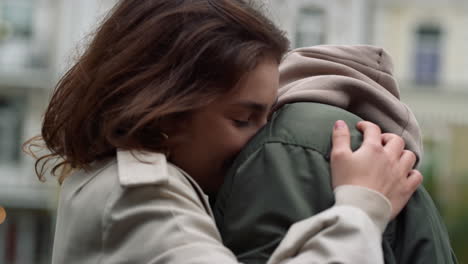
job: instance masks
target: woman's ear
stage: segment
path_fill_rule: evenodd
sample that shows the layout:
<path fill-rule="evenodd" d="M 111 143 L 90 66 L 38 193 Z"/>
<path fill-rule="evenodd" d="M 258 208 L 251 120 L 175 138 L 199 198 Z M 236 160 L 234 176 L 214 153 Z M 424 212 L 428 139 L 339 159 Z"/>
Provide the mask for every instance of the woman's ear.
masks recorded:
<path fill-rule="evenodd" d="M 166 117 L 160 120 L 160 132 L 162 137 L 164 137 L 164 146 L 170 149 L 172 149 L 182 144 L 185 144 L 190 137 L 190 114 L 178 114 L 170 117 Z"/>

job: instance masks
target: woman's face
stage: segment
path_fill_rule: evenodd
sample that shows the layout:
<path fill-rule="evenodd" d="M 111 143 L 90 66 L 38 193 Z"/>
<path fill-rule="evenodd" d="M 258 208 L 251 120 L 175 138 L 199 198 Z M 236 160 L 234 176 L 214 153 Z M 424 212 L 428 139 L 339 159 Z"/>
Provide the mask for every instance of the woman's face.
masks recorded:
<path fill-rule="evenodd" d="M 209 193 L 217 191 L 222 183 L 227 169 L 241 149 L 266 123 L 271 109 L 276 102 L 279 79 L 278 64 L 273 59 L 265 59 L 252 71 L 243 78 L 235 89 L 212 103 L 194 112 L 184 127 L 183 140 L 179 140 L 171 150 L 171 161 L 184 170 L 197 181 L 204 191 Z"/>

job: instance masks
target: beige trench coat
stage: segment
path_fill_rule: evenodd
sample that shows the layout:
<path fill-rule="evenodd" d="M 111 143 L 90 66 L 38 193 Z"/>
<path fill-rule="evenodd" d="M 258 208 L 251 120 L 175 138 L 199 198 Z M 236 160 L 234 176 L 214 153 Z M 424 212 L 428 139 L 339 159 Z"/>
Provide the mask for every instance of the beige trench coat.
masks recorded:
<path fill-rule="evenodd" d="M 116 159 L 108 162 L 94 164 L 91 171 L 80 171 L 68 177 L 62 186 L 58 211 L 52 264 L 130 263 L 164 263 L 177 264 L 181 263 L 220 264 L 239 263 L 231 251 L 223 246 L 222 241 L 215 224 L 207 199 L 196 182 L 180 169 L 166 161 L 165 155 L 152 153 L 133 153 L 126 151 L 118 151 Z M 336 205 L 327 211 L 293 225 L 280 245 L 271 257 L 268 263 L 370 263 L 374 264 L 383 263 L 381 244 L 381 235 L 389 219 L 391 208 L 387 200 L 378 194 L 364 188 L 345 186 L 336 191 Z"/>

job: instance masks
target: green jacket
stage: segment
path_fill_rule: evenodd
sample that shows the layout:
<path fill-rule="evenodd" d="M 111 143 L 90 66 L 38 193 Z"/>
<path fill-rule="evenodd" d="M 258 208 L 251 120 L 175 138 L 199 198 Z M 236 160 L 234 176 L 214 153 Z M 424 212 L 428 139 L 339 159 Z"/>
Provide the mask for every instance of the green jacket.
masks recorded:
<path fill-rule="evenodd" d="M 288 104 L 275 113 L 271 121 L 254 138 L 240 154 L 229 172 L 213 206 L 216 221 L 225 245 L 233 251 L 241 261 L 249 264 L 265 262 L 277 246 L 291 225 L 295 222 L 316 214 L 330 207 L 335 203 L 331 183 L 329 161 L 331 146 L 331 135 L 334 122 L 339 119 L 346 121 L 351 130 L 353 150 L 358 148 L 363 138 L 354 125 L 361 119 L 354 114 L 333 106 L 309 102 Z M 457 263 L 451 247 L 446 229 L 429 195 L 421 186 L 415 193 L 405 208 L 394 221 L 390 222 L 383 236 L 383 246 L 385 262 L 403 264 Z"/>

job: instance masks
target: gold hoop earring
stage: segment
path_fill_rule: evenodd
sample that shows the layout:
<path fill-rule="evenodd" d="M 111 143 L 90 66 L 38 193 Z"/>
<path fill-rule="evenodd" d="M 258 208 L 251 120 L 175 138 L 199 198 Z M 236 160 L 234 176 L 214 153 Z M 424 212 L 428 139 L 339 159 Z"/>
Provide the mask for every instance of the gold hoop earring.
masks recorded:
<path fill-rule="evenodd" d="M 160 132 L 160 134 L 164 139 L 165 140 L 169 139 L 169 137 L 166 133 L 162 132 Z"/>
<path fill-rule="evenodd" d="M 170 153 L 171 155 L 170 151 L 167 146 L 164 149 L 164 155 L 165 155 L 167 160 L 171 159 L 170 158 Z M 169 139 L 169 137 L 166 133 L 162 132 L 159 132 L 162 137 L 163 137 L 163 141 L 165 141 Z"/>

